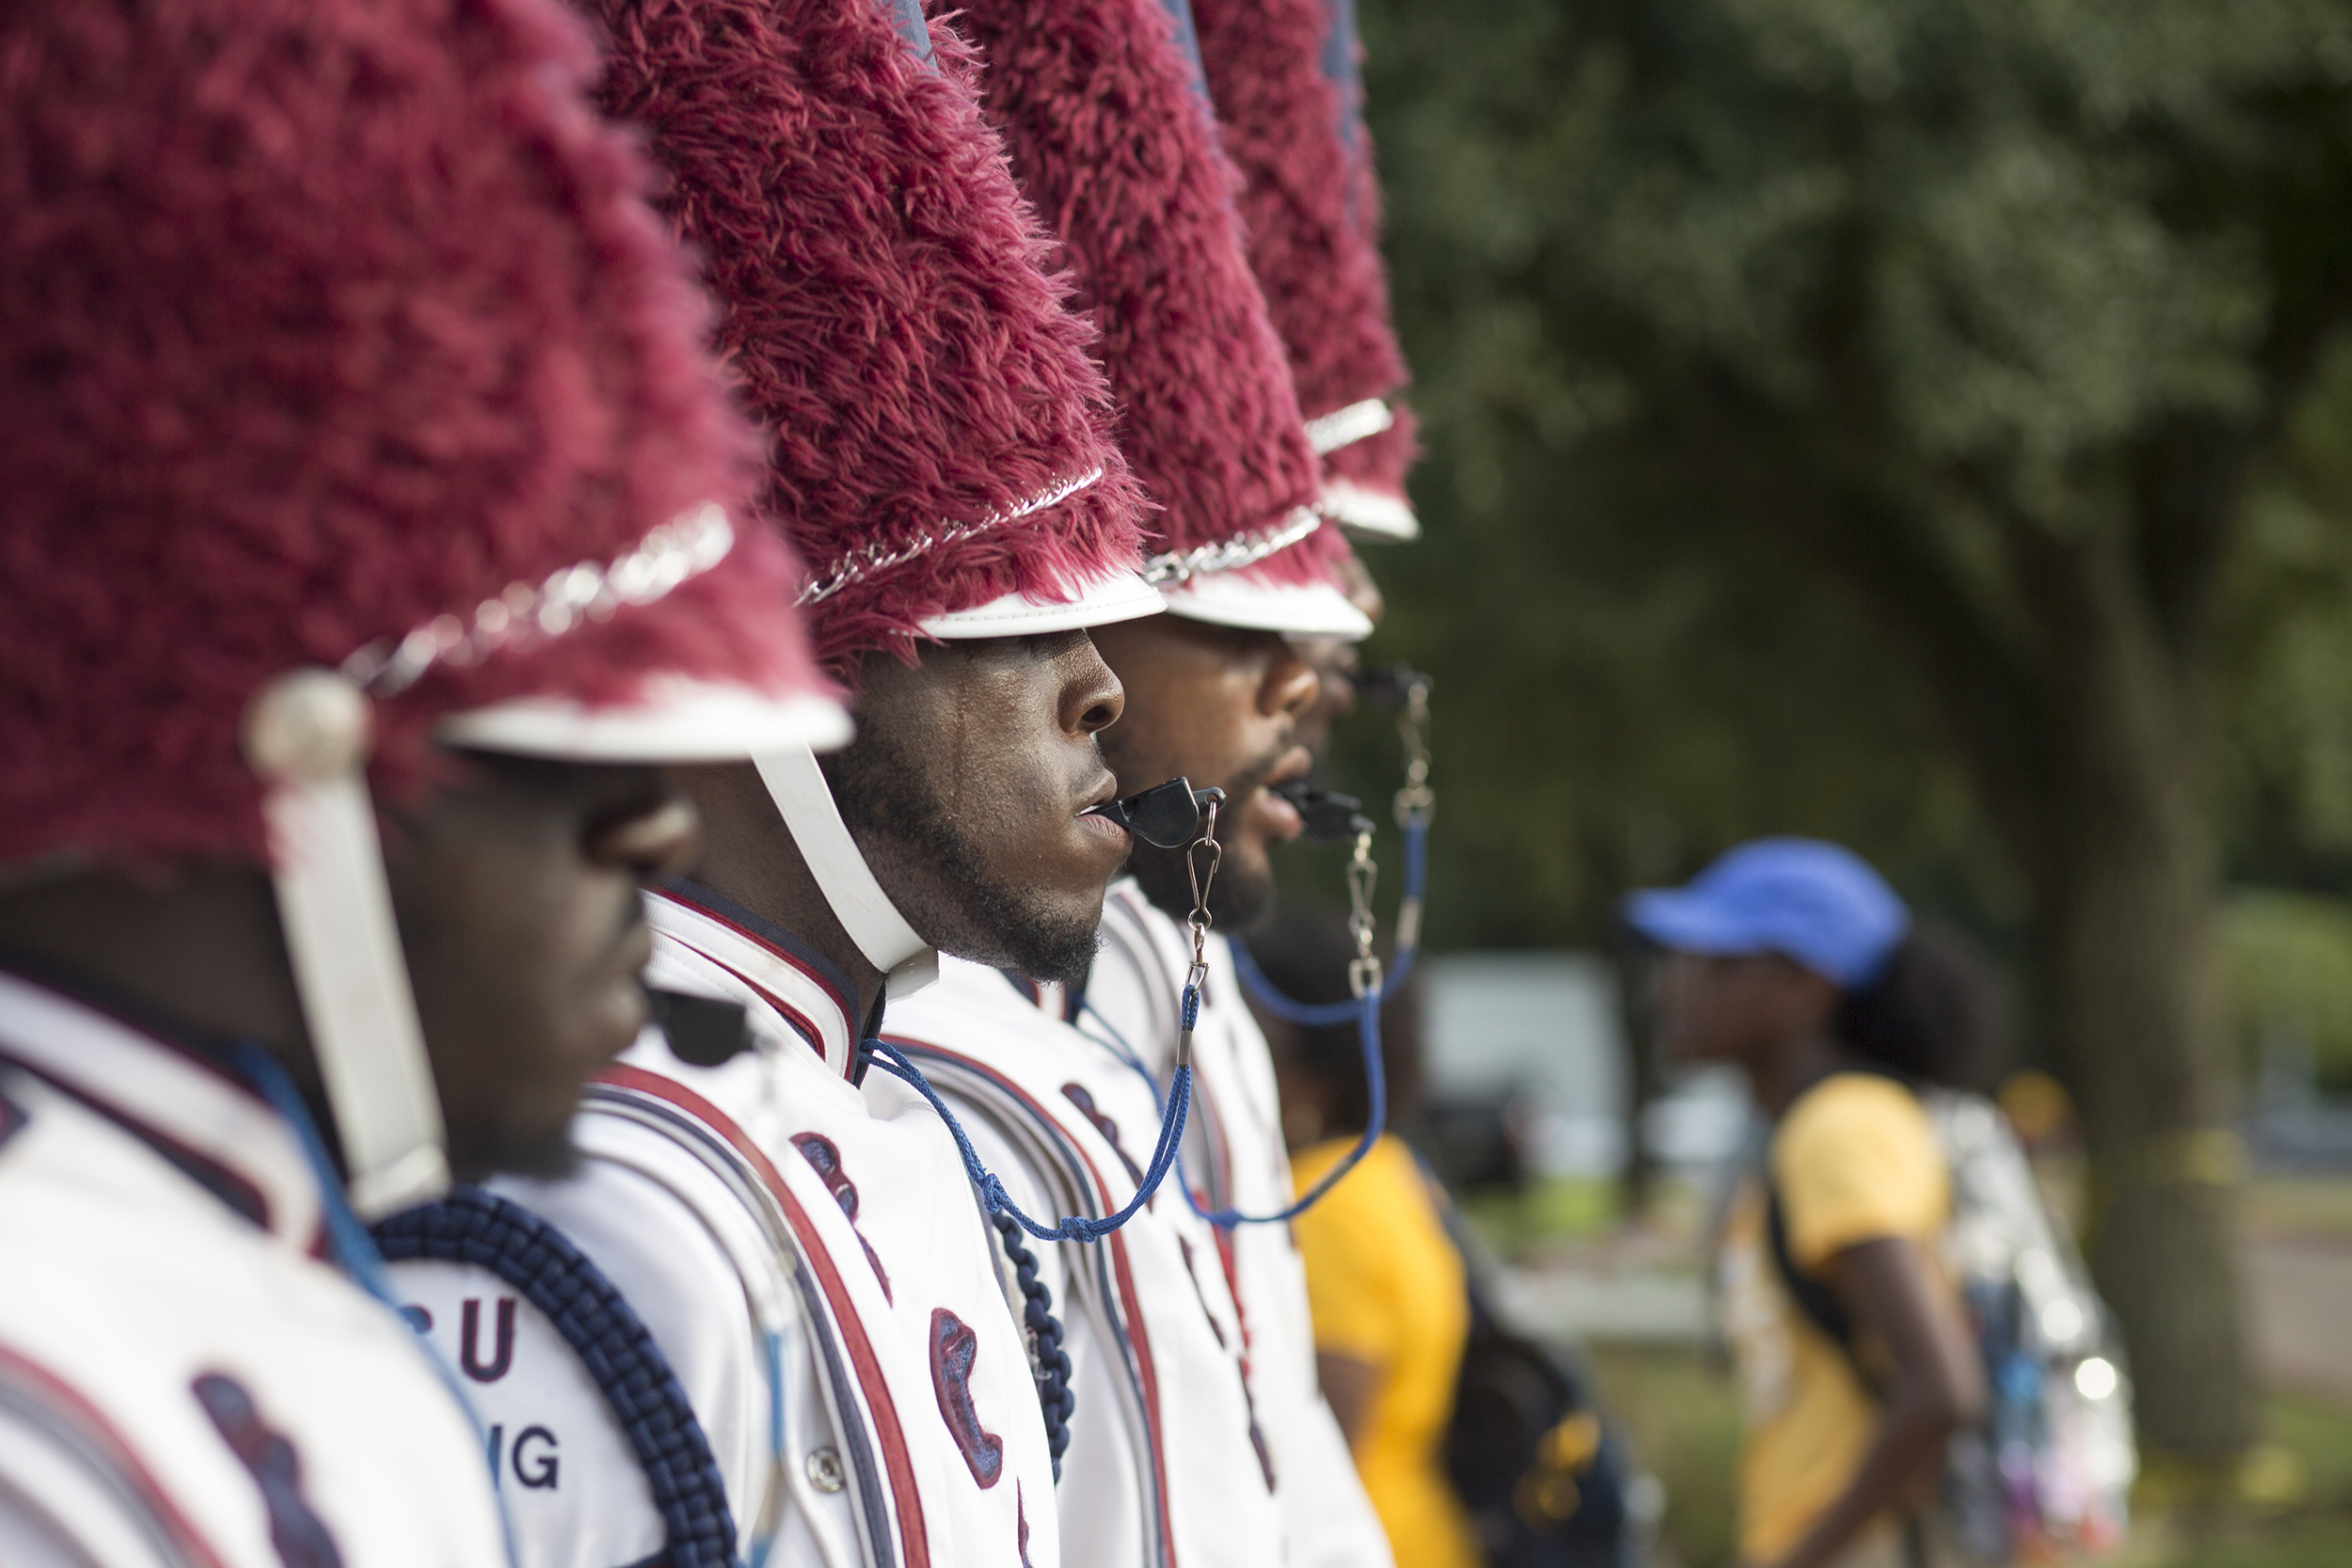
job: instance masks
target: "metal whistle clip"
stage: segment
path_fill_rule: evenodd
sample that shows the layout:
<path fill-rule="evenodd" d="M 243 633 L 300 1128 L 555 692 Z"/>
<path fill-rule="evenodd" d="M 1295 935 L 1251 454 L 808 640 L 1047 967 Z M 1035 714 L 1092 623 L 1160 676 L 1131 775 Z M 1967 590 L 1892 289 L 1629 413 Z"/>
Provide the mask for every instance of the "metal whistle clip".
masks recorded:
<path fill-rule="evenodd" d="M 1348 842 L 1372 830 L 1372 821 L 1362 815 L 1358 799 L 1313 785 L 1301 779 L 1269 786 L 1270 792 L 1289 802 L 1302 816 L 1304 842 L 1320 845 Z"/>
<path fill-rule="evenodd" d="M 1193 939 L 1192 964 L 1180 1004 L 1181 1018 L 1175 1062 L 1180 1070 L 1191 1067 L 1191 1035 L 1206 974 L 1205 943 L 1212 919 L 1206 900 L 1223 852 L 1216 832 L 1217 814 L 1227 798 L 1225 791 L 1214 786 L 1195 791 L 1185 778 L 1180 777 L 1124 799 L 1088 809 L 1125 828 L 1138 839 L 1162 849 L 1183 849 L 1195 904 L 1188 921 Z"/>
<path fill-rule="evenodd" d="M 1081 815 L 1097 815 L 1126 829 L 1141 842 L 1165 849 L 1181 848 L 1197 838 L 1212 802 L 1222 803 L 1226 798 L 1223 789 L 1213 787 L 1195 791 L 1185 778 L 1180 777 L 1128 797 L 1091 807 Z"/>

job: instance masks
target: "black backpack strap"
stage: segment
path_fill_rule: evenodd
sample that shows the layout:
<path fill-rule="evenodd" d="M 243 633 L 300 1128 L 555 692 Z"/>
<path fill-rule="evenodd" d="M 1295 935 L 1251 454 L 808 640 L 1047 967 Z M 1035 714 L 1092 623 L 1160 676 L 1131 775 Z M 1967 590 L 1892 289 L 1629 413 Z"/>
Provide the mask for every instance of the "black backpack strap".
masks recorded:
<path fill-rule="evenodd" d="M 1790 1248 L 1784 1208 L 1777 1187 L 1766 1182 L 1766 1231 L 1771 1253 L 1785 1291 L 1814 1327 L 1851 1356 L 1855 1350 L 1856 1331 L 1851 1317 L 1827 1283 L 1797 1267 Z"/>
<path fill-rule="evenodd" d="M 1771 1180 L 1771 1144 L 1766 1143 L 1757 1171 L 1766 1197 L 1765 1226 L 1768 1243 L 1776 1270 L 1788 1295 L 1810 1323 L 1844 1353 L 1866 1390 L 1875 1398 L 1883 1397 L 1879 1380 L 1858 1358 L 1856 1326 L 1828 1284 L 1798 1268 L 1790 1252 L 1783 1206 L 1776 1185 Z M 1869 1065 L 1846 1066 L 1829 1076 L 1852 1073 L 1883 1078 L 1915 1095 L 1916 1087 L 1899 1074 Z"/>
<path fill-rule="evenodd" d="M 1884 1396 L 1879 1378 L 1860 1360 L 1857 1330 L 1850 1314 L 1826 1282 L 1799 1269 L 1791 1254 L 1781 1196 L 1767 1178 L 1765 1184 L 1766 1204 L 1765 1227 L 1769 1248 L 1785 1292 L 1809 1323 L 1842 1352 L 1865 1390 L 1875 1399 Z"/>
<path fill-rule="evenodd" d="M 447 1198 L 396 1214 L 373 1227 L 373 1237 L 388 1261 L 428 1259 L 482 1267 L 514 1288 L 551 1321 L 599 1387 L 645 1474 L 668 1533 L 663 1560 L 670 1568 L 734 1568 L 736 1530 L 714 1456 L 682 1387 L 651 1335 L 616 1288 L 554 1227 L 518 1206 L 480 1189 L 459 1188 Z"/>
<path fill-rule="evenodd" d="M 1766 1228 L 1769 1245 L 1779 1277 L 1789 1298 L 1819 1331 L 1840 1349 L 1865 1391 L 1874 1399 L 1883 1400 L 1885 1394 L 1880 1381 L 1862 1361 L 1857 1351 L 1856 1329 L 1850 1315 L 1826 1283 L 1799 1270 L 1790 1252 L 1784 1213 L 1777 1190 L 1766 1180 Z M 1901 1551 L 1905 1568 L 1931 1568 L 1923 1520 L 1916 1513 L 1904 1513 L 1901 1525 Z"/>

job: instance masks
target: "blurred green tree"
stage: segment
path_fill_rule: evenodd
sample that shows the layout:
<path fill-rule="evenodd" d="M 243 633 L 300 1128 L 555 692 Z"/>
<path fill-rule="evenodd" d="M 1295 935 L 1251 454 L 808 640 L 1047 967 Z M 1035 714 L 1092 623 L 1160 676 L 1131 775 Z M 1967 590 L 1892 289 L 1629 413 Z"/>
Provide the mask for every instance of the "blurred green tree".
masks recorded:
<path fill-rule="evenodd" d="M 2305 616 L 2300 641 L 2271 636 L 2232 606 L 2321 602 L 2345 581 L 2341 540 L 2252 569 L 2249 535 L 2342 525 L 2262 498 L 2294 476 L 2296 431 L 2352 308 L 2352 7 L 2340 0 L 1361 0 L 1398 308 L 1434 451 L 1415 487 L 1431 537 L 1391 579 L 1393 648 L 1441 675 L 1447 883 L 1439 940 L 1518 942 L 1593 935 L 1618 890 L 1762 828 L 1831 832 L 1907 874 L 1940 869 L 1960 903 L 2016 911 L 2032 975 L 2037 1042 L 2078 1096 L 2098 1192 L 2092 1260 L 2124 1323 L 2146 1439 L 2185 1456 L 2228 1457 L 2256 1435 L 2231 1235 L 2238 1164 L 2211 936 L 2222 860 L 2217 799 L 2249 806 L 2249 842 L 2280 843 L 2329 793 L 2313 723 L 2352 711 L 2352 683 L 2312 668 L 2344 635 Z M 2238 676 L 2264 676 L 2276 711 L 2239 729 L 2224 725 Z M 2306 692 L 2278 684 L 2301 660 Z"/>
<path fill-rule="evenodd" d="M 2340 1096 L 2352 1091 L 2352 907 L 2338 899 L 2294 893 L 2243 892 L 2224 901 L 2219 927 L 2232 1039 L 2248 1072 L 2279 1076 L 2272 1088 L 2288 1092 L 2317 1090 Z"/>

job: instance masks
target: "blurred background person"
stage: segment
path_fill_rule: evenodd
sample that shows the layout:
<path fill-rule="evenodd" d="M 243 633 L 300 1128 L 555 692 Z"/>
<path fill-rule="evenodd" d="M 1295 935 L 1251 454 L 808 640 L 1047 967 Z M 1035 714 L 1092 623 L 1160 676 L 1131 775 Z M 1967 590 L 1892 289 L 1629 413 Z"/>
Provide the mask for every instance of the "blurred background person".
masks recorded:
<path fill-rule="evenodd" d="M 1734 848 L 1684 888 L 1636 893 L 1627 907 L 1630 925 L 1665 950 L 1660 1040 L 1671 1061 L 1737 1065 L 1772 1130 L 1760 1166 L 1742 1175 L 1717 1248 L 1721 1316 L 1747 1402 L 1739 1483 L 1740 1560 L 1772 1568 L 1919 1568 L 1943 1557 L 1931 1510 L 1950 1437 L 1979 1415 L 1986 1400 L 1975 1338 L 1934 1246 L 1950 1212 L 1951 1185 L 1936 1130 L 1911 1086 L 1980 1087 L 1993 1062 L 1997 1009 L 1988 975 L 1954 940 L 1913 927 L 1907 909 L 1875 871 L 1850 851 L 1817 841 L 1771 838 Z"/>
<path fill-rule="evenodd" d="M 1444 1470 L 1443 1453 L 1470 1316 L 1463 1259 L 1447 1232 L 1445 1195 L 1401 1135 L 1386 1131 L 1361 1163 L 1291 1227 L 1307 1274 L 1320 1386 L 1346 1437 L 1400 1568 L 1472 1568 L 1481 1561 L 1476 1540 Z M 1283 1132 L 1297 1192 L 1306 1193 L 1357 1145 L 1370 1120 L 1370 1091 L 1358 1025 L 1302 1026 L 1261 1012 L 1276 1069 Z M 1338 918 L 1317 912 L 1282 910 L 1249 933 L 1249 951 L 1267 978 L 1287 996 L 1311 1005 L 1344 1001 L 1355 943 Z M 1409 979 L 1383 1003 L 1381 1027 L 1390 1128 L 1409 1125 L 1419 1100 L 1421 1063 L 1416 990 Z"/>
<path fill-rule="evenodd" d="M 2339 0 L 2247 8 L 2199 0 L 1989 8 L 1950 0 L 1858 9 L 1822 0 L 1638 0 L 1624 6 L 1359 0 L 1365 95 L 1395 315 L 1427 451 L 1410 483 L 1425 542 L 1392 574 L 1377 654 L 1430 672 L 1446 696 L 1446 827 L 1433 839 L 1432 886 L 1479 890 L 1432 906 L 1428 955 L 1603 950 L 1629 888 L 1681 881 L 1731 844 L 1787 830 L 1855 847 L 1917 904 L 1963 922 L 2015 967 L 2023 1037 L 2073 1103 L 2090 1262 L 2128 1344 L 2142 1442 L 2172 1475 L 2144 1511 L 2230 1509 L 2231 1551 L 2275 1543 L 2277 1562 L 2352 1560 L 2352 1350 L 2331 1307 L 2352 1295 L 2352 871 L 2344 788 L 2352 542 L 2352 12 Z M 1670 1531 L 1690 1561 L 1716 1562 L 1715 1509 L 1686 1484 Z M 2313 1490 L 2291 1524 L 2275 1512 L 2290 1497 L 2265 1437 L 2303 1457 Z M 1333 785 L 1369 796 L 1388 761 L 1329 759 Z M 1675 1216 L 1682 1154 L 1663 1153 L 1650 1220 Z M 1452 1097 L 1447 1040 L 1432 1026 L 1433 1092 Z M 2247 1113 L 2261 1072 L 2284 1102 Z"/>

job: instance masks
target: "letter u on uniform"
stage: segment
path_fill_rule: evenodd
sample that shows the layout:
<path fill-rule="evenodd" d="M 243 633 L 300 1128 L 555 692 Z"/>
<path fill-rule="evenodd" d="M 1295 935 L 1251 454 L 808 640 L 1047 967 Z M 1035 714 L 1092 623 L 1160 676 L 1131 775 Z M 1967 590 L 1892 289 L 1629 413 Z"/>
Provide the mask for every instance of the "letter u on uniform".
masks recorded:
<path fill-rule="evenodd" d="M 517 1303 L 515 1297 L 501 1297 L 497 1300 L 494 1354 L 486 1365 L 481 1360 L 479 1344 L 482 1300 L 469 1297 L 462 1305 L 460 1365 L 468 1376 L 477 1382 L 489 1383 L 502 1378 L 511 1369 L 515 1343 Z"/>

